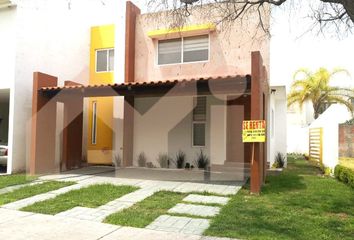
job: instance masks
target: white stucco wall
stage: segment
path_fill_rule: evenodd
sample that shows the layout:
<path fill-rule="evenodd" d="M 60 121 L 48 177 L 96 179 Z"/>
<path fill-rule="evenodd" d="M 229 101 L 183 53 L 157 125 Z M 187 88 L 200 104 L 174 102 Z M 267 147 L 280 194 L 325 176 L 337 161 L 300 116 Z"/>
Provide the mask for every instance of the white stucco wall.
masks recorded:
<path fill-rule="evenodd" d="M 40 0 L 17 0 L 17 16 L 15 25 L 16 39 L 16 59 L 14 93 L 14 100 L 15 98 L 13 117 L 14 115 L 13 123 L 15 127 L 13 133 L 13 163 L 12 170 L 16 171 L 23 170 L 26 166 L 27 153 L 30 145 L 28 141 L 29 131 L 29 124 L 31 117 L 32 87 L 33 72 L 39 71 L 54 75 L 59 77 L 59 84 L 66 80 L 70 80 L 82 83 L 88 83 L 89 73 L 89 56 L 90 30 L 91 26 L 109 24 L 117 24 L 118 18 L 117 17 L 119 9 L 118 1 L 110 0 L 103 1 L 95 0 L 88 1 L 84 0 L 73 0 L 69 2 L 65 0 L 52 1 Z"/>
<path fill-rule="evenodd" d="M 176 153 L 181 149 L 186 155 L 187 162 L 195 165 L 194 161 L 201 148 L 192 146 L 192 121 L 193 97 L 188 97 L 176 97 L 150 98 L 135 98 L 135 105 L 136 111 L 134 117 L 134 146 L 133 150 L 134 158 L 134 165 L 138 166 L 137 158 L 141 151 L 145 153 L 148 162 L 153 162 L 154 166 L 159 166 L 157 158 L 160 153 L 168 153 L 171 157 L 175 158 Z M 206 146 L 202 148 L 204 152 L 210 159 L 212 164 L 224 164 L 226 157 L 226 106 L 220 100 L 208 95 L 207 100 L 206 142 Z M 243 116 L 243 109 L 241 105 L 238 110 L 241 117 Z M 241 142 L 239 146 L 234 147 L 243 150 L 243 146 Z M 243 151 L 241 155 L 243 161 Z M 241 131 L 239 134 L 241 140 Z M 239 125 L 241 126 L 241 119 Z"/>
<path fill-rule="evenodd" d="M 285 86 L 272 86 L 269 88 L 277 91 L 271 93 L 269 101 L 268 129 L 268 162 L 270 162 L 270 166 L 272 166 L 275 160 L 277 153 L 279 152 L 286 156 L 287 152 L 287 114 L 286 95 L 286 91 Z"/>
<path fill-rule="evenodd" d="M 317 119 L 308 127 L 311 128 L 323 128 L 323 135 L 322 139 L 323 143 L 323 150 L 322 154 L 323 158 L 323 164 L 327 167 L 334 168 L 338 163 L 338 159 L 339 155 L 338 153 L 339 145 L 338 147 L 339 141 L 338 139 L 339 135 L 339 124 L 351 119 L 352 117 L 349 111 L 344 106 L 336 104 L 331 106 Z"/>

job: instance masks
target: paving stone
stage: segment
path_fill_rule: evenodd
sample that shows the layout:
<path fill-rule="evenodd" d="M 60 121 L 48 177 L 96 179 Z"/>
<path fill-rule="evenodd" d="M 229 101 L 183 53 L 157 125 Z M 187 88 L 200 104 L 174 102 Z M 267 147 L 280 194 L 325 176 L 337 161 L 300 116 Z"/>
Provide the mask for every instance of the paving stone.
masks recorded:
<path fill-rule="evenodd" d="M 168 213 L 188 214 L 191 215 L 199 216 L 204 217 L 211 217 L 216 215 L 219 213 L 220 209 L 219 207 L 206 206 L 202 205 L 186 204 L 177 204 L 177 205 L 169 210 L 168 209 Z"/>
<path fill-rule="evenodd" d="M 57 195 L 49 193 L 45 193 L 43 194 L 37 195 L 24 199 L 14 202 L 0 206 L 3 208 L 9 209 L 18 210 L 24 207 L 34 204 L 34 203 L 42 201 L 53 198 Z"/>
<path fill-rule="evenodd" d="M 193 194 L 191 194 L 189 195 L 182 200 L 184 201 L 197 203 L 214 204 L 226 205 L 229 200 L 229 198 L 225 197 L 212 196 L 208 196 Z"/>
<path fill-rule="evenodd" d="M 209 220 L 205 219 L 192 218 L 184 217 L 180 217 L 165 215 L 163 215 L 158 218 L 152 223 L 145 228 L 149 229 L 161 231 L 189 234 L 201 235 L 209 226 Z"/>
<path fill-rule="evenodd" d="M 0 194 L 3 194 L 14 191 L 15 190 L 19 189 L 23 187 L 36 185 L 42 183 L 42 181 L 34 181 L 36 182 L 26 183 L 28 184 L 23 184 L 11 186 L 4 188 L 0 189 Z"/>

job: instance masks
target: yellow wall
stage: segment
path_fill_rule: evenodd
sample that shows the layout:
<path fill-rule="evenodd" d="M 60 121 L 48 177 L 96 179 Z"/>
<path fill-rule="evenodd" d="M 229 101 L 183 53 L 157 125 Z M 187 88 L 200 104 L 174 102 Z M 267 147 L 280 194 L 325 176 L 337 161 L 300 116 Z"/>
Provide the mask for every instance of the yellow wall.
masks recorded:
<path fill-rule="evenodd" d="M 88 131 L 88 146 L 87 161 L 91 164 L 112 164 L 113 130 L 113 97 L 102 97 L 100 98 L 90 98 L 89 103 L 88 120 L 89 118 Z M 96 50 L 101 49 L 114 48 L 114 25 L 107 25 L 103 26 L 91 27 L 90 65 L 90 84 L 108 84 L 114 82 L 114 72 L 100 72 L 96 73 Z M 97 101 L 97 131 L 96 144 L 92 144 L 92 120 L 93 116 L 92 114 L 93 102 Z"/>

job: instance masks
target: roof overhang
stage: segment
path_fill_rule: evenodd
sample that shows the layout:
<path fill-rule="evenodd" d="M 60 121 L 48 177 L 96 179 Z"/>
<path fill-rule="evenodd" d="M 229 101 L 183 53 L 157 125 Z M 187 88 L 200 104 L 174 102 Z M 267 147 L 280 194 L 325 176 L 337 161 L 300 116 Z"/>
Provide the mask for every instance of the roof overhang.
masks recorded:
<path fill-rule="evenodd" d="M 216 25 L 212 23 L 206 23 L 208 24 L 204 24 L 185 26 L 175 28 L 165 29 L 161 29 L 150 31 L 148 32 L 148 36 L 153 39 L 161 40 L 162 39 L 170 39 L 174 38 L 192 36 L 199 35 L 208 34 L 211 32 L 216 30 Z"/>
<path fill-rule="evenodd" d="M 69 95 L 73 96 L 74 95 L 85 97 L 96 97 L 119 96 L 150 97 L 158 97 L 167 95 L 170 96 L 185 96 L 204 95 L 211 94 L 215 95 L 220 94 L 249 94 L 251 87 L 251 76 L 249 75 L 244 76 L 236 75 L 235 76 L 215 77 L 192 79 L 172 80 L 148 82 L 139 82 L 115 84 L 93 85 L 84 86 L 82 85 L 71 85 L 60 87 L 45 87 L 38 90 L 48 97 L 52 97 L 57 95 L 60 97 Z"/>

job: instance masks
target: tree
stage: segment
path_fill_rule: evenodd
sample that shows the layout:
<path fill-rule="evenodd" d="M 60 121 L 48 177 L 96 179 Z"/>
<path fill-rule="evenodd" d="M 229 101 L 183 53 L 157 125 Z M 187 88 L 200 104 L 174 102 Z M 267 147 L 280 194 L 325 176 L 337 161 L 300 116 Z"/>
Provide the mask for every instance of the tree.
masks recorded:
<path fill-rule="evenodd" d="M 288 96 L 288 107 L 294 104 L 298 104 L 301 108 L 305 102 L 309 101 L 312 103 L 314 111 L 314 118 L 317 119 L 331 104 L 336 103 L 346 106 L 349 111 L 353 114 L 354 110 L 354 107 L 351 100 L 354 96 L 354 89 L 345 87 L 331 86 L 330 83 L 334 76 L 340 73 L 344 73 L 349 74 L 346 70 L 342 69 L 336 69 L 331 72 L 324 68 L 320 68 L 314 73 L 313 73 L 307 69 L 301 69 L 297 71 L 294 75 L 294 81 L 291 87 L 291 90 Z M 301 73 L 303 77 L 299 79 L 298 78 Z"/>
<path fill-rule="evenodd" d="M 320 31 L 330 30 L 333 26 L 337 34 L 346 34 L 354 29 L 354 1 L 352 0 L 300 0 L 148 0 L 150 8 L 154 10 L 171 10 L 176 16 L 173 18 L 179 20 L 189 16 L 192 10 L 191 6 L 200 6 L 212 3 L 216 3 L 215 6 L 219 6 L 223 5 L 221 22 L 227 22 L 242 21 L 250 13 L 254 12 L 258 13 L 259 25 L 265 32 L 269 33 L 269 27 L 263 21 L 264 12 L 269 12 L 270 6 L 280 6 L 290 2 L 294 6 L 299 6 L 306 3 L 312 10 L 312 16 L 310 16 L 314 21 L 314 25 L 318 25 Z M 315 26 L 309 26 L 309 29 L 315 29 Z"/>

